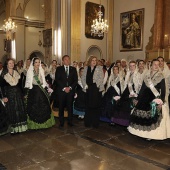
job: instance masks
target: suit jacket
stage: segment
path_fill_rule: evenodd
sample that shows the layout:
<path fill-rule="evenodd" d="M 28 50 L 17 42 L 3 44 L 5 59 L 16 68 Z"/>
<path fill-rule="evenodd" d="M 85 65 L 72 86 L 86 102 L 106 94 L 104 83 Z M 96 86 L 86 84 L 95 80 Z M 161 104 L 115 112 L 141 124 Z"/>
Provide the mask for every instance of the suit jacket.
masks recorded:
<path fill-rule="evenodd" d="M 76 68 L 75 68 L 71 66 L 69 66 L 69 75 L 67 79 L 67 77 L 64 66 L 60 66 L 58 67 L 57 67 L 55 75 L 56 86 L 56 90 L 59 92 L 61 92 L 62 91 L 64 87 L 70 87 L 72 88 L 71 91 L 74 92 L 77 84 L 78 84 L 78 77 L 77 73 Z"/>

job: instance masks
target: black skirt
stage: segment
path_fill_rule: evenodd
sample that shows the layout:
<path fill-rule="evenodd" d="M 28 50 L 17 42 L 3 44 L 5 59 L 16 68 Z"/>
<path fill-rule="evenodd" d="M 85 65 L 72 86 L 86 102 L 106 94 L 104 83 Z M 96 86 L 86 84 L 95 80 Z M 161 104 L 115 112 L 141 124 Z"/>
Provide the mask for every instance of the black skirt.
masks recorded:
<path fill-rule="evenodd" d="M 85 116 L 85 126 L 90 127 L 88 126 L 98 127 L 99 125 L 100 116 L 101 112 L 101 106 L 102 96 L 102 92 L 99 92 L 99 87 L 98 89 L 95 83 L 91 84 L 93 85 L 88 86 L 88 87 L 85 98 L 86 103 Z"/>
<path fill-rule="evenodd" d="M 6 86 L 5 89 L 7 99 L 8 97 L 8 102 L 6 104 L 7 113 L 9 118 L 9 122 L 11 127 L 11 133 L 13 133 L 22 132 L 27 130 L 27 117 L 26 115 L 24 102 L 22 93 L 18 86 Z"/>
<path fill-rule="evenodd" d="M 49 119 L 51 118 L 51 111 L 50 104 L 46 96 L 43 91 L 42 91 L 38 85 L 33 85 L 33 88 L 29 90 L 27 102 L 27 113 L 28 115 L 30 120 L 32 121 L 40 124 L 45 122 Z"/>

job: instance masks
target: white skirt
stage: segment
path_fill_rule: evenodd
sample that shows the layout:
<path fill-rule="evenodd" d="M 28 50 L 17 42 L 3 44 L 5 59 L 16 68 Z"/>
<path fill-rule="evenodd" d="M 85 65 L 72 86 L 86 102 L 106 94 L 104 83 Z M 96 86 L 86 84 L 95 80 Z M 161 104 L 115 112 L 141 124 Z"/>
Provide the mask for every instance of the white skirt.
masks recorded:
<path fill-rule="evenodd" d="M 162 119 L 160 123 L 160 126 L 158 127 L 154 130 L 148 131 L 144 131 L 132 128 L 131 126 L 128 127 L 128 131 L 132 134 L 140 137 L 151 139 L 159 140 L 163 140 L 169 138 L 170 138 L 170 121 L 169 108 L 167 104 L 163 104 L 165 105 L 162 105 Z"/>

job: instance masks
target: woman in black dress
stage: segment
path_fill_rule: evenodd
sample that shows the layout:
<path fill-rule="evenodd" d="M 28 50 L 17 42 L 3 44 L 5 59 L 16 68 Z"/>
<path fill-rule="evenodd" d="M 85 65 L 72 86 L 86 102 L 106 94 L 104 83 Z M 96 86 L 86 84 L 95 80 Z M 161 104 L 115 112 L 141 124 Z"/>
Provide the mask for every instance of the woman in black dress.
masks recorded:
<path fill-rule="evenodd" d="M 114 114 L 112 115 L 112 119 L 111 119 L 113 123 L 121 125 L 126 127 L 126 126 L 130 125 L 129 124 L 130 115 L 132 107 L 131 102 L 132 104 L 132 99 L 136 97 L 137 96 L 134 83 L 134 80 L 133 80 L 136 67 L 136 62 L 134 61 L 130 61 L 129 64 L 129 70 L 126 75 L 124 83 L 124 91 L 123 89 L 121 97 L 118 101 L 114 108 Z"/>
<path fill-rule="evenodd" d="M 44 71 L 45 79 L 48 85 L 48 87 L 52 88 L 52 77 L 51 79 L 50 74 L 48 70 L 47 65 L 43 62 L 41 62 L 41 65 Z"/>
<path fill-rule="evenodd" d="M 31 61 L 32 60 L 28 59 L 24 62 L 23 70 L 21 74 L 21 77 L 19 81 L 19 85 L 23 93 L 24 93 L 25 82 L 26 80 L 26 75 L 30 65 Z"/>
<path fill-rule="evenodd" d="M 20 77 L 19 73 L 15 70 L 14 69 L 14 63 L 15 63 L 13 59 L 8 59 L 7 62 L 7 69 L 4 69 L 2 76 L 4 81 L 2 90 L 4 95 L 6 95 L 3 97 L 9 101 L 6 104 L 6 108 L 9 119 L 10 127 L 10 132 L 13 133 L 23 132 L 27 130 L 27 121 L 26 123 L 27 118 L 25 110 L 23 96 L 20 89 L 18 85 Z"/>
<path fill-rule="evenodd" d="M 79 118 L 83 119 L 85 114 L 85 92 L 83 91 L 83 87 L 81 79 L 84 69 L 82 66 L 79 70 L 79 75 L 78 84 L 75 91 L 76 95 L 75 93 L 75 99 L 74 103 L 73 114 L 78 115 L 78 119 Z"/>
<path fill-rule="evenodd" d="M 102 113 L 100 117 L 100 120 L 105 122 L 112 123 L 111 118 L 115 109 L 116 104 L 119 99 L 120 99 L 122 91 L 123 91 L 124 80 L 122 76 L 120 75 L 119 74 L 119 67 L 117 66 L 113 66 L 113 74 L 110 75 L 107 85 L 106 92 L 103 97 L 102 100 Z"/>
<path fill-rule="evenodd" d="M 52 113 L 51 112 L 49 97 L 48 93 L 47 92 L 47 84 L 45 78 L 44 71 L 41 66 L 41 62 L 39 58 L 33 58 L 30 66 L 27 72 L 25 88 L 26 88 L 26 97 L 27 103 L 26 101 L 26 106 L 28 117 L 27 121 L 28 123 L 28 129 L 40 129 L 52 127 L 55 123 L 54 117 Z"/>
<path fill-rule="evenodd" d="M 88 127 L 92 127 L 90 126 L 97 127 L 99 126 L 99 122 L 101 111 L 101 105 L 102 95 L 102 91 L 104 91 L 104 87 L 103 83 L 104 75 L 102 66 L 97 66 L 97 58 L 94 56 L 90 56 L 87 63 L 88 66 L 85 67 L 84 70 L 82 77 L 82 82 L 84 91 L 86 92 L 86 96 L 85 98 L 86 102 L 85 117 L 85 126 Z"/>
<path fill-rule="evenodd" d="M 166 91 L 165 78 L 162 73 L 159 69 L 159 61 L 155 59 L 151 62 L 151 72 L 150 70 L 146 73 L 141 89 L 137 98 L 135 102 L 135 107 L 130 117 L 130 124 L 128 128 L 129 132 L 140 137 L 151 139 L 164 140 L 162 139 L 170 138 L 170 119 L 168 106 L 165 99 Z"/>

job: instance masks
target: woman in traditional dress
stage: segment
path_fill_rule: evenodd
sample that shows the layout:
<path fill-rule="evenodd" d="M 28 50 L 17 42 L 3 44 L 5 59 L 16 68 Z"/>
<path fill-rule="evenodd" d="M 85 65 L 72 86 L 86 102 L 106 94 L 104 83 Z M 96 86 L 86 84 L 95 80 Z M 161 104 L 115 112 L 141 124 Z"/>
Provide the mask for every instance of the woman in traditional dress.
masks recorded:
<path fill-rule="evenodd" d="M 55 75 L 58 64 L 57 65 L 57 60 L 53 60 L 49 68 L 50 78 L 51 76 L 52 82 L 52 87 L 51 87 L 53 90 L 53 92 L 50 99 L 50 103 L 54 102 L 53 103 L 53 110 L 55 111 L 59 110 L 57 109 L 59 104 L 57 96 L 56 88 Z"/>
<path fill-rule="evenodd" d="M 77 88 L 76 86 L 75 97 L 74 106 L 73 110 L 73 114 L 78 115 L 78 119 L 79 118 L 83 119 L 85 114 L 85 92 L 83 91 L 83 87 L 81 79 L 83 72 L 84 68 L 82 66 L 79 70 L 78 83 Z"/>
<path fill-rule="evenodd" d="M 53 60 L 49 68 L 49 70 L 50 76 L 52 80 L 52 85 L 54 83 L 55 79 L 55 74 L 57 66 L 57 61 L 55 60 Z"/>
<path fill-rule="evenodd" d="M 129 120 L 132 107 L 131 104 L 132 100 L 137 96 L 136 91 L 134 84 L 133 77 L 135 72 L 136 66 L 136 62 L 134 61 L 130 61 L 129 64 L 129 70 L 126 75 L 124 85 L 124 91 L 123 89 L 122 94 L 120 100 L 117 101 L 117 103 L 114 108 L 114 112 L 111 119 L 113 123 L 118 124 L 124 126 L 128 126 L 129 124 Z M 123 76 L 122 74 L 119 75 Z"/>
<path fill-rule="evenodd" d="M 85 120 L 85 125 L 86 127 L 90 127 L 92 126 L 96 128 L 99 126 L 99 122 L 101 111 L 101 105 L 102 95 L 102 91 L 104 91 L 103 79 L 104 79 L 103 67 L 101 66 L 97 66 L 97 58 L 94 56 L 90 56 L 88 60 L 87 66 L 84 69 L 84 71 L 82 77 L 83 90 L 86 92 L 86 99 Z"/>
<path fill-rule="evenodd" d="M 23 70 L 21 74 L 21 79 L 20 77 L 19 85 L 23 93 L 24 93 L 25 84 L 27 71 L 28 71 L 31 61 L 32 60 L 28 59 L 24 62 Z"/>
<path fill-rule="evenodd" d="M 44 71 L 45 79 L 48 85 L 48 87 L 52 88 L 52 79 L 48 70 L 47 65 L 43 62 L 41 62 L 41 65 Z"/>
<path fill-rule="evenodd" d="M 155 58 L 151 63 L 151 71 L 150 71 L 145 75 L 143 83 L 139 94 L 135 102 L 135 107 L 130 118 L 130 124 L 128 128 L 129 132 L 140 137 L 152 139 L 156 139 L 161 140 L 168 138 L 170 138 L 170 119 L 168 110 L 168 106 L 165 101 L 165 93 L 166 95 L 165 88 L 166 90 L 165 83 L 165 79 L 161 71 L 159 71 L 159 61 Z"/>
<path fill-rule="evenodd" d="M 23 96 L 20 89 L 18 85 L 20 77 L 19 73 L 15 70 L 14 71 L 14 66 L 15 62 L 13 59 L 9 59 L 6 61 L 7 65 L 7 69 L 4 69 L 2 76 L 4 80 L 3 84 L 3 88 L 2 90 L 4 95 L 4 99 L 8 101 L 6 104 L 6 108 L 9 119 L 10 127 L 10 132 L 14 134 L 14 133 L 23 132 L 27 130 L 27 118 L 25 110 Z"/>
<path fill-rule="evenodd" d="M 51 112 L 49 97 L 49 96 L 46 89 L 47 88 L 47 84 L 45 80 L 44 70 L 43 70 L 41 66 L 41 62 L 39 58 L 33 58 L 30 66 L 27 72 L 25 88 L 26 88 L 26 97 L 25 95 L 26 101 L 26 106 L 28 117 L 27 121 L 28 123 L 28 129 L 40 129 L 52 127 L 55 123 L 54 117 Z"/>
<path fill-rule="evenodd" d="M 111 118 L 114 111 L 114 108 L 117 102 L 120 98 L 123 91 L 123 86 L 124 82 L 123 77 L 122 78 L 119 74 L 119 67 L 117 66 L 113 66 L 113 72 L 109 78 L 109 80 L 107 86 L 106 92 L 102 100 L 102 113 L 99 120 L 111 123 Z"/>

